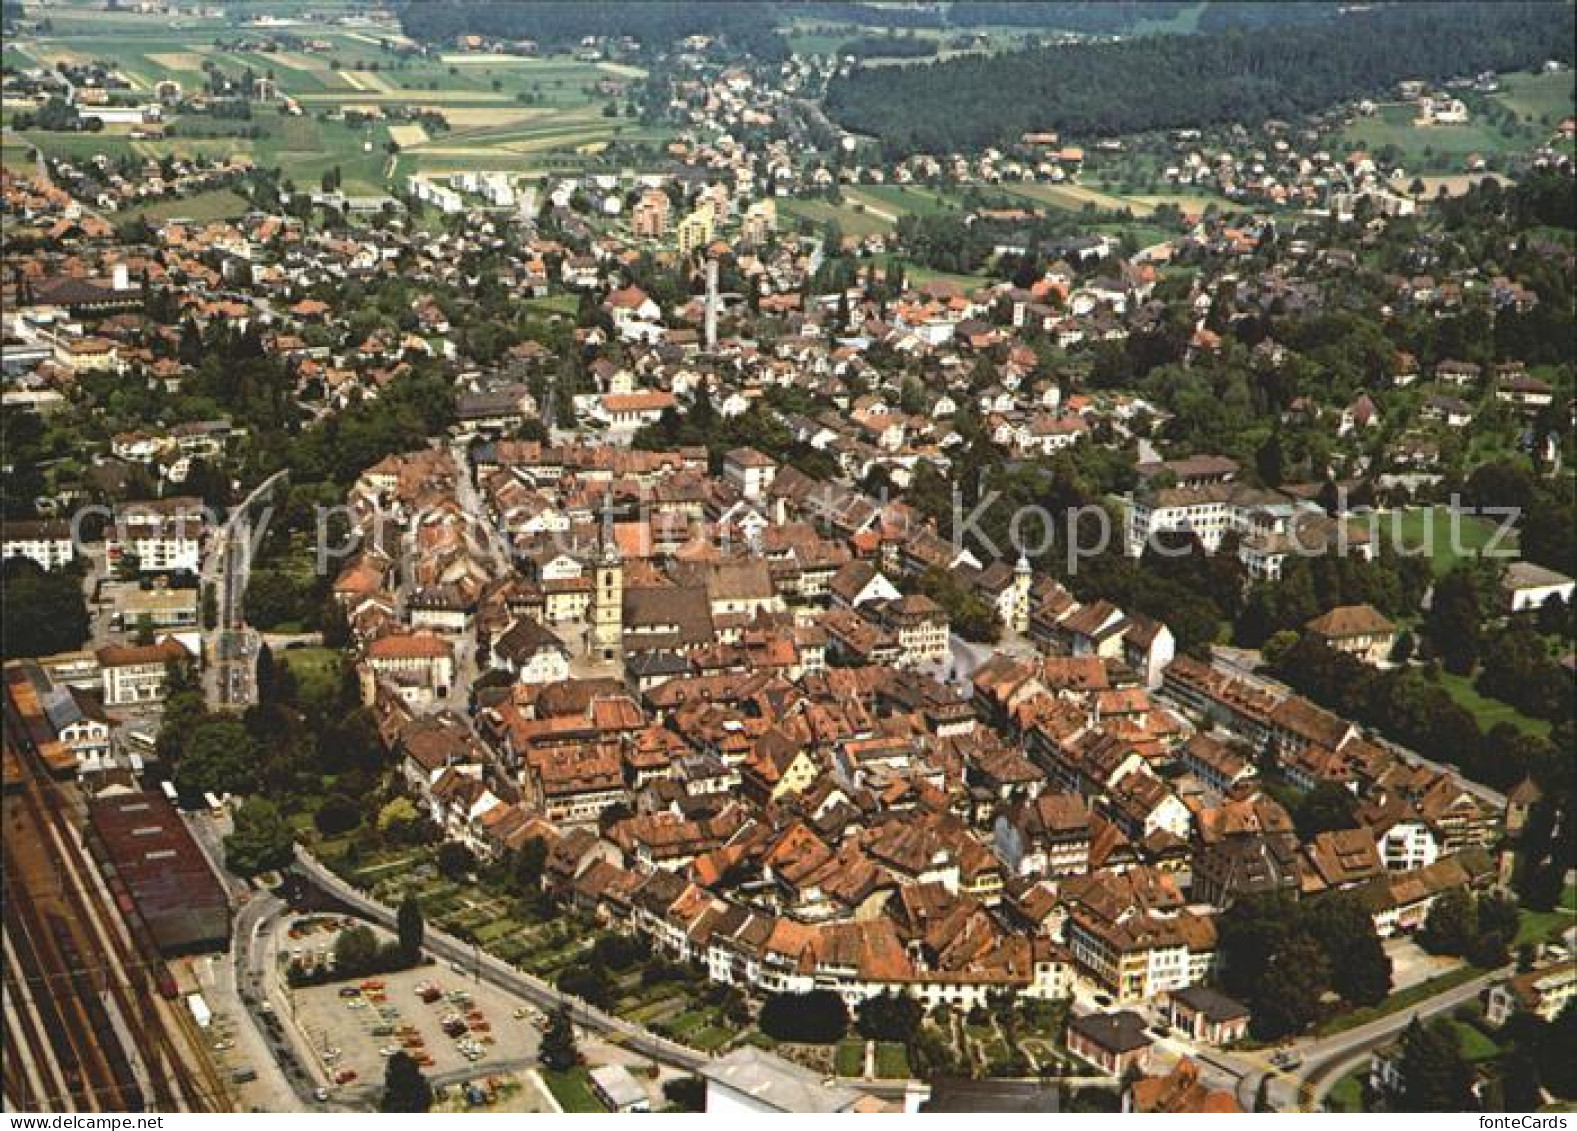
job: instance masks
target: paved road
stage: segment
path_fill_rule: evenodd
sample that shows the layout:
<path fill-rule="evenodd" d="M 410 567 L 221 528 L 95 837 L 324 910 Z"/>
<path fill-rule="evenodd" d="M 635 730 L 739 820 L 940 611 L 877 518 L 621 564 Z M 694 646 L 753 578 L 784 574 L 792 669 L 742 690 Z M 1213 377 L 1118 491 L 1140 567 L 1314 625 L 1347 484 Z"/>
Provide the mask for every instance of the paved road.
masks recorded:
<path fill-rule="evenodd" d="M 1318 1111 L 1328 1092 L 1350 1068 L 1366 1059 L 1370 1052 L 1394 1039 L 1415 1018 L 1429 1018 L 1476 998 L 1489 984 L 1508 975 L 1513 967 L 1506 966 L 1436 995 L 1412 1007 L 1327 1037 L 1298 1039 L 1288 1045 L 1301 1061 L 1291 1072 L 1270 1063 L 1271 1050 L 1253 1052 L 1198 1048 L 1192 1055 L 1235 1078 L 1238 1102 L 1247 1110 L 1251 1110 L 1262 1079 L 1270 1077 L 1269 1099 L 1277 1111 Z"/>
<path fill-rule="evenodd" d="M 214 982 L 244 1032 L 237 1032 L 238 1043 L 245 1045 L 250 1059 L 259 1075 L 259 1086 L 270 1098 L 271 1109 L 322 1110 L 325 1106 L 316 1102 L 313 1092 L 328 1081 L 315 1073 L 316 1063 L 292 1043 L 271 994 L 273 983 L 266 950 L 259 946 L 259 933 L 289 908 L 268 891 L 257 890 L 224 867 L 223 839 L 229 830 L 229 821 L 201 811 L 182 814 L 190 831 L 225 889 L 235 910 L 230 952 L 217 960 Z M 267 1056 L 254 1055 L 262 1049 Z"/>
<path fill-rule="evenodd" d="M 225 525 L 216 533 L 203 573 L 203 585 L 216 591 L 218 618 L 214 628 L 204 630 L 205 649 L 210 662 L 204 674 L 205 693 L 213 706 L 249 707 L 255 690 L 256 636 L 244 624 L 244 598 L 251 566 L 251 526 L 248 516 L 250 509 L 267 496 L 289 475 L 288 469 L 277 472 L 258 485 L 240 504 L 233 508 Z"/>
<path fill-rule="evenodd" d="M 1510 975 L 1515 967 L 1507 965 L 1433 997 L 1413 1009 L 1400 1011 L 1390 1016 L 1310 1045 L 1301 1072 L 1305 1085 L 1303 1104 L 1305 1110 L 1318 1110 L 1328 1092 L 1355 1063 L 1364 1060 L 1372 1050 L 1392 1041 L 1415 1018 L 1430 1018 L 1476 998 L 1492 983 Z"/>

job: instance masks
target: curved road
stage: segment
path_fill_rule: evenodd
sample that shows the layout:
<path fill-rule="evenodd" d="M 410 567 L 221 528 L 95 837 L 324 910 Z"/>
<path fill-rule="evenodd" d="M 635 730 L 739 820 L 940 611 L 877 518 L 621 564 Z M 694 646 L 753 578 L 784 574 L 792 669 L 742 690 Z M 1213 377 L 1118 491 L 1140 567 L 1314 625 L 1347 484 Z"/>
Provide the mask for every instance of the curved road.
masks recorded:
<path fill-rule="evenodd" d="M 1416 1018 L 1428 1018 L 1474 999 L 1491 983 L 1509 975 L 1514 967 L 1508 964 L 1426 1000 L 1414 1009 L 1402 1011 L 1335 1036 L 1320 1045 L 1323 1054 L 1321 1059 L 1309 1063 L 1302 1073 L 1303 1081 L 1300 1097 L 1304 1110 L 1318 1111 L 1328 1093 L 1354 1063 L 1365 1058 L 1375 1049 L 1391 1041 Z"/>
<path fill-rule="evenodd" d="M 1251 1110 L 1262 1079 L 1270 1077 L 1269 1099 L 1276 1111 L 1319 1111 L 1329 1091 L 1355 1063 L 1363 1061 L 1373 1050 L 1391 1041 L 1416 1018 L 1430 1018 L 1473 999 L 1493 982 L 1507 976 L 1514 969 L 1510 965 L 1488 971 L 1459 986 L 1453 987 L 1415 1005 L 1325 1038 L 1295 1040 L 1287 1047 L 1302 1060 L 1297 1068 L 1289 1071 L 1270 1064 L 1268 1050 L 1264 1053 L 1198 1048 L 1194 1056 L 1237 1078 L 1236 1095 L 1244 1110 Z"/>
<path fill-rule="evenodd" d="M 215 627 L 204 630 L 205 650 L 211 661 L 203 675 L 209 702 L 217 707 L 250 705 L 255 683 L 255 644 L 244 623 L 244 598 L 251 566 L 251 524 L 248 518 L 249 511 L 290 474 L 288 468 L 269 476 L 232 510 L 226 523 L 218 532 L 203 572 L 203 584 L 215 593 L 218 617 Z"/>

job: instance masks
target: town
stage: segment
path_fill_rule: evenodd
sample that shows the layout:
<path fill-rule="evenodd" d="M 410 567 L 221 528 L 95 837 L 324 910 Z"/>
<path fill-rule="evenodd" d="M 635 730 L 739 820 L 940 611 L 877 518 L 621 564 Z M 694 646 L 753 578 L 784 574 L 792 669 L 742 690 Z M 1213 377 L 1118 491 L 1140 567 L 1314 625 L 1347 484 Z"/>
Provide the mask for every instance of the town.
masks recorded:
<path fill-rule="evenodd" d="M 1577 1097 L 1577 881 L 1573 826 L 1577 171 L 1572 5 L 1543 3 L 1367 9 L 1206 4 L 378 5 L 7 0 L 0 111 L 5 739 L 5 1104 L 12 1111 L 1566 1112 Z M 1095 104 L 1113 67 L 1164 76 L 1231 47 L 1363 57 L 1266 96 L 1200 85 L 1175 105 L 1145 79 L 1110 112 Z M 994 113 L 1016 67 L 1091 89 Z"/>

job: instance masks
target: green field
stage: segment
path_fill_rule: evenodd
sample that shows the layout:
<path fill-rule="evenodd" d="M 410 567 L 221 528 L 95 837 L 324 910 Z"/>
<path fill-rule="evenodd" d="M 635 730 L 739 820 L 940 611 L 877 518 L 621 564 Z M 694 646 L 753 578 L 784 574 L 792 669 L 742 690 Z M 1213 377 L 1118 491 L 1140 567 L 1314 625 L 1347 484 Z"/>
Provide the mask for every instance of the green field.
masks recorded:
<path fill-rule="evenodd" d="M 135 210 L 131 215 L 139 215 L 150 221 L 182 219 L 198 223 L 241 216 L 252 207 L 247 199 L 228 189 L 219 189 L 181 198 L 170 198 Z"/>
<path fill-rule="evenodd" d="M 1560 120 L 1577 112 L 1577 78 L 1571 70 L 1556 73 L 1533 75 L 1519 73 L 1502 76 L 1503 90 L 1494 97 L 1524 118 L 1551 127 L 1558 125 Z"/>
<path fill-rule="evenodd" d="M 582 1066 L 563 1072 L 543 1069 L 540 1074 L 548 1088 L 565 1113 L 605 1113 L 607 1109 L 592 1091 L 587 1070 Z"/>
<path fill-rule="evenodd" d="M 1442 505 L 1431 508 L 1412 508 L 1399 512 L 1383 512 L 1376 517 L 1375 531 L 1382 540 L 1393 545 L 1401 554 L 1414 555 L 1421 553 L 1429 557 L 1436 576 L 1442 576 L 1464 559 L 1472 558 L 1489 546 L 1498 526 L 1498 520 L 1469 514 L 1458 515 L 1454 524 L 1450 508 Z M 1519 542 L 1514 531 L 1497 542 L 1493 548 L 1496 554 L 1515 552 Z"/>
<path fill-rule="evenodd" d="M 904 261 L 904 272 L 906 279 L 912 284 L 919 284 L 934 281 L 948 282 L 956 285 L 966 292 L 972 291 L 986 284 L 988 280 L 983 276 L 951 273 L 933 269 L 916 263 Z"/>
<path fill-rule="evenodd" d="M 1347 148 L 1366 149 L 1372 153 L 1392 145 L 1401 153 L 1400 161 L 1408 173 L 1432 171 L 1459 172 L 1470 153 L 1486 157 L 1505 152 L 1521 144 L 1474 114 L 1465 125 L 1415 125 L 1416 107 L 1410 104 L 1385 104 L 1371 117 L 1356 119 L 1338 135 Z"/>
<path fill-rule="evenodd" d="M 779 202 L 780 211 L 787 216 L 820 225 L 837 223 L 844 235 L 862 237 L 873 234 L 891 234 L 901 218 L 912 215 L 925 216 L 956 212 L 962 207 L 958 197 L 946 191 L 915 185 L 860 185 L 842 187 L 842 200 L 837 203 L 815 198 L 790 198 Z"/>
<path fill-rule="evenodd" d="M 932 215 L 959 209 L 958 202 L 940 191 L 920 186 L 888 185 L 870 185 L 846 188 L 845 196 L 854 201 L 866 204 L 869 209 L 885 212 L 897 218 L 905 214 Z"/>
<path fill-rule="evenodd" d="M 1512 724 L 1526 733 L 1547 738 L 1551 728 L 1549 721 L 1529 717 L 1510 704 L 1481 695 L 1473 685 L 1470 678 L 1442 672 L 1440 676 L 1441 686 L 1450 693 L 1454 701 L 1473 716 L 1482 731 L 1486 731 L 1503 722 Z"/>

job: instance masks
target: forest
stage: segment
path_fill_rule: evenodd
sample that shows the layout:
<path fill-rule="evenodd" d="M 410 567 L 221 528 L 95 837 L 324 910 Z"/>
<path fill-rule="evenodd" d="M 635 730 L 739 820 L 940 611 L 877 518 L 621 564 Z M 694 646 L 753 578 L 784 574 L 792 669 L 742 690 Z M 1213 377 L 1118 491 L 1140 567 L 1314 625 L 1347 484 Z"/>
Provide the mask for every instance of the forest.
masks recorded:
<path fill-rule="evenodd" d="M 1474 6 L 1434 4 L 1352 11 L 1327 24 L 1186 36 L 1155 36 L 1118 42 L 1058 45 L 993 56 L 970 56 L 899 68 L 862 67 L 832 82 L 825 101 L 829 115 L 846 128 L 877 138 L 890 155 L 963 151 L 1013 144 L 1026 132 L 1054 130 L 1085 138 L 1235 121 L 1254 122 L 1318 111 L 1349 97 L 1384 92 L 1402 78 L 1435 80 L 1523 68 L 1551 59 L 1573 60 L 1573 7 L 1545 2 Z"/>
<path fill-rule="evenodd" d="M 857 57 L 920 58 L 937 55 L 939 48 L 936 40 L 912 37 L 902 37 L 890 33 L 882 35 L 865 35 L 844 42 L 839 49 L 840 53 Z"/>
<path fill-rule="evenodd" d="M 477 4 L 403 3 L 396 12 L 406 35 L 425 43 L 444 43 L 466 34 L 502 39 L 531 39 L 546 49 L 577 46 L 584 37 L 633 37 L 648 51 L 663 49 L 678 39 L 694 35 L 722 36 L 736 48 L 768 63 L 787 58 L 787 45 L 777 31 L 772 13 L 744 4 L 675 4 L 642 0 L 621 2 L 561 3 L 519 2 Z"/>

